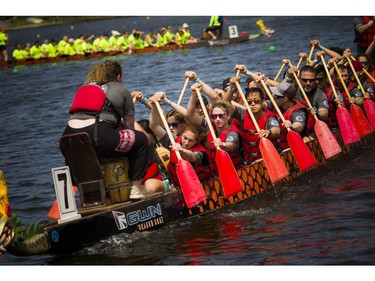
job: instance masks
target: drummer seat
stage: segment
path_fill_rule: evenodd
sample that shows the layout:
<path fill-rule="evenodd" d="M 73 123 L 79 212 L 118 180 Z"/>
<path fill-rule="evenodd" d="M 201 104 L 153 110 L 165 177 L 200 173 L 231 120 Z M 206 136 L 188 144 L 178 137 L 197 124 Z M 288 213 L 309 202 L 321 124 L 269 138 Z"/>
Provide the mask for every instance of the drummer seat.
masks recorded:
<path fill-rule="evenodd" d="M 65 158 L 68 165 L 69 166 L 73 181 L 77 184 L 80 195 L 82 207 L 91 207 L 100 205 L 102 206 L 108 204 L 107 199 L 107 189 L 102 169 L 88 134 L 84 132 L 80 132 L 63 136 L 60 140 L 60 149 Z"/>

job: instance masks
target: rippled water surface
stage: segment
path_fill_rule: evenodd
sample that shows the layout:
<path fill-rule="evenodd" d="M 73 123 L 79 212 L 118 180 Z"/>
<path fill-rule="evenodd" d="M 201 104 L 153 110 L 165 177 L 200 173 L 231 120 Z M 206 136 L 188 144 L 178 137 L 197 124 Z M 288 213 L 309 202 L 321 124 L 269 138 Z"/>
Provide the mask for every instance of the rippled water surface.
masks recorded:
<path fill-rule="evenodd" d="M 346 155 L 283 186 L 277 186 L 266 193 L 229 208 L 190 220 L 174 223 L 156 231 L 111 237 L 73 255 L 61 257 L 44 256 L 38 257 L 16 257 L 5 255 L 2 265 L 91 265 L 95 264 L 120 265 L 333 265 L 373 265 L 375 256 L 375 167 L 374 145 L 360 151 Z M 90 67 L 101 60 L 90 60 L 19 67 L 17 72 L 12 69 L 0 69 L 1 100 L 0 119 L 0 168 L 4 171 L 9 188 L 9 196 L 13 212 L 23 219 L 25 224 L 44 219 L 54 199 L 54 190 L 50 168 L 64 165 L 64 160 L 58 149 L 58 141 L 68 117 L 68 110 L 76 89 L 83 81 Z M 124 82 L 131 90 L 139 90 L 148 96 L 157 91 L 165 91 L 172 100 L 177 100 L 185 80 L 183 75 L 186 70 L 195 70 L 202 80 L 214 87 L 220 87 L 223 79 L 232 76 L 234 64 L 246 64 L 250 70 L 261 71 L 273 77 L 280 68 L 282 59 L 289 58 L 296 65 L 299 52 L 310 53 L 310 39 L 319 39 L 325 47 L 353 48 L 354 54 L 352 17 L 263 17 L 264 22 L 277 30 L 271 38 L 263 37 L 240 44 L 215 48 L 203 48 L 138 55 L 127 55 L 115 57 L 122 64 L 124 72 Z M 168 25 L 176 26 L 188 21 L 193 35 L 199 37 L 208 21 L 208 17 L 150 17 L 132 17 L 74 24 L 74 29 L 69 25 L 55 26 L 9 32 L 12 42 L 33 42 L 36 35 L 59 38 L 66 34 L 74 37 L 80 34 L 99 34 L 114 29 L 121 30 L 136 27 L 142 30 Z M 226 25 L 237 25 L 239 32 L 257 33 L 256 17 L 228 17 Z M 143 106 L 136 104 L 137 119 L 148 118 L 148 113 Z M 189 95 L 187 91 L 183 101 L 185 105 Z M 276 47 L 275 51 L 269 51 L 270 44 Z"/>

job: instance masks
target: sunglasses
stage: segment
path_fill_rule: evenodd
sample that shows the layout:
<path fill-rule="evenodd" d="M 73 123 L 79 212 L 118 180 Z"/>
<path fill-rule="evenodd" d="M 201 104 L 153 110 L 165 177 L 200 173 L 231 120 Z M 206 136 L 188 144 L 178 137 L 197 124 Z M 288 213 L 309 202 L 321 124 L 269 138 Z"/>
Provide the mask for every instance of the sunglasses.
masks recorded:
<path fill-rule="evenodd" d="M 275 95 L 274 98 L 276 100 L 283 98 L 283 96 L 281 96 Z"/>
<path fill-rule="evenodd" d="M 175 128 L 181 123 L 179 122 L 170 122 L 172 123 L 168 123 L 168 127 L 172 127 Z"/>
<path fill-rule="evenodd" d="M 226 113 L 221 113 L 219 114 L 212 114 L 210 115 L 211 119 L 216 120 L 218 116 L 219 118 L 220 119 L 224 119 L 222 118 L 226 116 Z"/>
<path fill-rule="evenodd" d="M 252 103 L 257 104 L 261 104 L 261 100 L 259 99 L 250 99 L 246 101 L 251 105 Z"/>
<path fill-rule="evenodd" d="M 319 82 L 321 82 L 327 78 L 325 77 L 323 78 L 317 78 L 315 79 Z"/>
<path fill-rule="evenodd" d="M 309 82 L 312 83 L 316 81 L 315 77 L 314 79 L 309 79 L 301 78 L 301 81 L 305 83 Z"/>

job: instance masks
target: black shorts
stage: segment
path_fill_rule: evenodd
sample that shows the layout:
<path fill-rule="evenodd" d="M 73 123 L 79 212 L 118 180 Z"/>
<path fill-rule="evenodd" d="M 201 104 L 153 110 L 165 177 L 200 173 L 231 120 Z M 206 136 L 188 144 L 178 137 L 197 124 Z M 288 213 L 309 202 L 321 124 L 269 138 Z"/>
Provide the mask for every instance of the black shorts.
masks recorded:
<path fill-rule="evenodd" d="M 7 50 L 6 45 L 0 45 L 0 52 L 1 52 L 5 50 Z"/>

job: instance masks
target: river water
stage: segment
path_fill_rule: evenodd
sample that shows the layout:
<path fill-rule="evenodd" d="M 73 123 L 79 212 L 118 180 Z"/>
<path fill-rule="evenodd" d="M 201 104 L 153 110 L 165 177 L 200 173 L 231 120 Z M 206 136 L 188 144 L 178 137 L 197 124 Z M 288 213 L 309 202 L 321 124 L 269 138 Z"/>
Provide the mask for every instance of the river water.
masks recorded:
<path fill-rule="evenodd" d="M 295 181 L 227 209 L 194 219 L 169 225 L 157 231 L 115 236 L 100 242 L 73 255 L 61 257 L 44 256 L 38 257 L 16 257 L 5 255 L 2 265 L 223 265 L 373 265 L 375 258 L 375 165 L 374 145 L 364 151 L 346 156 Z M 87 60 L 52 64 L 36 65 L 0 70 L 1 100 L 0 121 L 0 167 L 4 172 L 9 188 L 9 197 L 13 212 L 19 216 L 24 224 L 44 220 L 55 197 L 51 172 L 51 168 L 63 166 L 64 160 L 58 148 L 58 142 L 67 120 L 69 107 L 76 89 L 83 82 L 90 67 L 102 60 Z M 185 80 L 183 75 L 186 70 L 195 70 L 201 79 L 214 87 L 220 87 L 223 79 L 234 75 L 233 68 L 235 64 L 245 64 L 250 70 L 263 72 L 274 78 L 281 65 L 281 59 L 288 58 L 296 65 L 299 52 L 310 53 L 309 41 L 318 38 L 325 47 L 351 48 L 355 54 L 352 17 L 262 17 L 265 24 L 274 28 L 277 32 L 270 38 L 264 36 L 252 41 L 230 46 L 136 55 L 127 55 L 115 57 L 122 64 L 124 72 L 124 82 L 130 90 L 141 90 L 147 97 L 158 91 L 164 91 L 173 100 L 177 101 Z M 185 22 L 189 24 L 193 36 L 201 38 L 201 32 L 208 22 L 209 17 L 129 17 L 22 30 L 10 31 L 11 44 L 32 42 L 36 39 L 53 38 L 59 39 L 66 34 L 73 37 L 83 34 L 101 34 L 114 29 L 121 31 L 135 27 L 141 30 L 152 28 L 156 30 L 161 26 L 171 25 L 175 27 Z M 226 17 L 226 26 L 237 25 L 239 33 L 245 31 L 249 34 L 258 32 L 256 22 L 260 17 Z M 136 104 L 137 119 L 148 118 L 148 113 L 143 106 Z M 186 105 L 189 94 L 188 89 L 182 102 Z"/>

